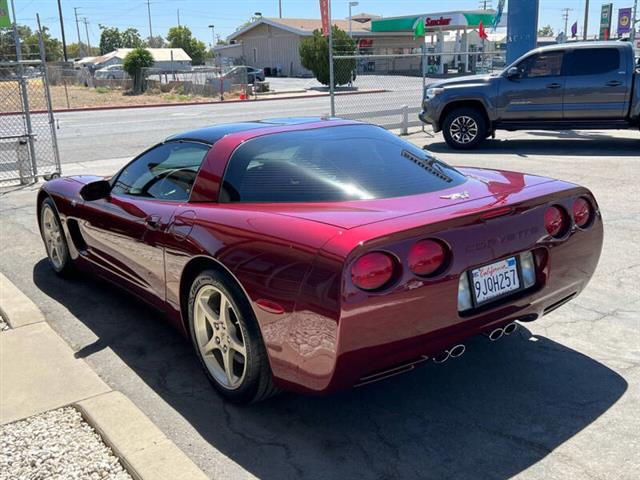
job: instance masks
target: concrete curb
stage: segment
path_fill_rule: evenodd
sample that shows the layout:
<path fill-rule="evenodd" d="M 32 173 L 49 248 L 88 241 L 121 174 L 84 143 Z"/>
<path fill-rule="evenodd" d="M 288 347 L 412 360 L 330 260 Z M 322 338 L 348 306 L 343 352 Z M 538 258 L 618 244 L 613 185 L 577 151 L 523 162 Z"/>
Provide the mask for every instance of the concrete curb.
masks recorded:
<path fill-rule="evenodd" d="M 44 315 L 34 303 L 16 287 L 0 272 L 0 309 L 3 317 L 10 327 L 15 329 L 27 325 L 45 321 Z"/>
<path fill-rule="evenodd" d="M 100 434 L 104 441 L 121 460 L 128 472 L 138 480 L 152 479 L 163 480 L 192 480 L 207 479 L 206 475 L 133 404 L 126 396 L 116 390 L 74 403 L 74 405 L 81 413 L 84 419 Z"/>

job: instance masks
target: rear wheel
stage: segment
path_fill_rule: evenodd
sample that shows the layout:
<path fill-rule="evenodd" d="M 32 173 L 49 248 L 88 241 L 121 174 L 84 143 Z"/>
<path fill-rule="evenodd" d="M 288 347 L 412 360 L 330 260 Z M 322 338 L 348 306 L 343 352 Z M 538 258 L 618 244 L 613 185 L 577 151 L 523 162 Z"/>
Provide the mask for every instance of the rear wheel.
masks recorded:
<path fill-rule="evenodd" d="M 189 297 L 189 326 L 194 347 L 207 376 L 217 390 L 226 398 L 237 403 L 246 403 L 260 401 L 278 392 L 274 385 L 265 347 L 256 321 L 250 306 L 243 292 L 225 275 L 215 270 L 205 270 L 193 282 Z"/>
<path fill-rule="evenodd" d="M 72 272 L 73 268 L 64 232 L 53 200 L 48 198 L 43 201 L 40 212 L 40 225 L 41 235 L 45 244 L 48 259 L 51 266 L 56 273 L 62 276 L 66 276 Z"/>
<path fill-rule="evenodd" d="M 487 134 L 487 128 L 486 121 L 483 115 L 476 109 L 468 107 L 454 109 L 447 114 L 443 123 L 443 135 L 448 145 L 455 149 L 472 149 L 477 147 L 479 143 L 485 139 Z"/>

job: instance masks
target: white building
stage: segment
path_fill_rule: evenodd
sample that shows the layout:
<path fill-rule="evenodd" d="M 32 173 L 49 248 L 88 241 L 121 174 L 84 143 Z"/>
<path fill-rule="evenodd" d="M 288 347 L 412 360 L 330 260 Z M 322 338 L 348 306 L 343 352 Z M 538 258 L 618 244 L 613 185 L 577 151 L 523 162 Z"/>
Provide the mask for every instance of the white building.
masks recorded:
<path fill-rule="evenodd" d="M 153 68 L 159 69 L 165 71 L 171 71 L 190 70 L 192 65 L 191 57 L 181 48 L 147 48 L 154 60 Z M 112 52 L 95 58 L 92 62 L 94 70 L 106 67 L 107 66 L 117 64 L 122 64 L 126 55 L 134 49 L 128 48 L 120 48 Z"/>

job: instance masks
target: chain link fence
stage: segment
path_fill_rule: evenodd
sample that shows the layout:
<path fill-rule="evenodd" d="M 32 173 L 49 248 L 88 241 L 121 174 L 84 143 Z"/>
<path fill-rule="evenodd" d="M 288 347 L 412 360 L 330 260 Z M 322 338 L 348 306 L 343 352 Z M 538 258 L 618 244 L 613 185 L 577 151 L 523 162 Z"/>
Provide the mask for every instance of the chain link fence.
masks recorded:
<path fill-rule="evenodd" d="M 48 73 L 50 80 L 54 109 L 65 109 L 104 106 L 115 106 L 140 105 L 160 103 L 211 101 L 241 98 L 243 93 L 246 97 L 251 93 L 248 86 L 254 79 L 250 77 L 249 68 L 245 66 L 205 67 L 195 67 L 191 70 L 171 70 L 155 68 L 144 69 L 141 75 L 137 77 L 138 85 L 134 85 L 134 79 L 130 76 L 118 65 L 92 71 L 86 67 L 79 67 L 67 64 L 48 65 Z"/>
<path fill-rule="evenodd" d="M 0 67 L 0 185 L 4 186 L 16 183 L 27 184 L 35 181 L 40 177 L 48 178 L 60 174 L 60 165 L 54 121 L 51 105 L 45 68 L 38 62 L 1 62 Z"/>
<path fill-rule="evenodd" d="M 417 116 L 421 108 L 425 87 L 441 79 L 474 74 L 488 74 L 502 71 L 505 66 L 504 53 L 497 52 L 431 53 L 426 52 L 417 53 L 378 55 L 374 54 L 344 55 L 334 55 L 334 75 L 336 85 L 334 99 L 335 115 L 342 118 L 360 120 L 376 124 L 391 129 L 400 129 L 403 134 L 408 133 L 411 128 L 424 126 Z"/>

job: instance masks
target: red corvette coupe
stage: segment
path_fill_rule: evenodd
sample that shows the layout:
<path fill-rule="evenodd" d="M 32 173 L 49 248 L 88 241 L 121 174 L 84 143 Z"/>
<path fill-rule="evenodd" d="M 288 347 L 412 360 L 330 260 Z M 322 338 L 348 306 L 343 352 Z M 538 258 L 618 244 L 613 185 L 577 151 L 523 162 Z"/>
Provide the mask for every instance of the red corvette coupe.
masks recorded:
<path fill-rule="evenodd" d="M 539 176 L 475 168 L 454 168 L 379 127 L 336 119 L 301 118 L 218 125 L 178 134 L 142 153 L 112 177 L 79 176 L 48 181 L 38 194 L 38 219 L 51 266 L 62 276 L 76 269 L 89 270 L 127 289 L 166 314 L 169 320 L 190 339 L 209 379 L 224 396 L 239 402 L 258 401 L 281 389 L 322 393 L 372 382 L 409 370 L 430 358 L 440 362 L 462 355 L 466 338 L 483 332 L 494 340 L 515 330 L 517 321 L 533 321 L 575 297 L 586 286 L 597 265 L 603 238 L 602 218 L 593 195 L 584 187 Z"/>

